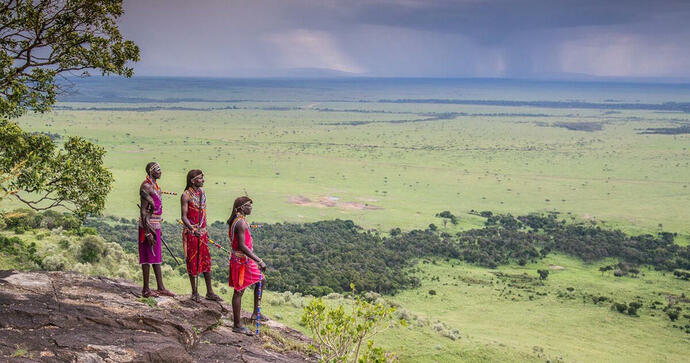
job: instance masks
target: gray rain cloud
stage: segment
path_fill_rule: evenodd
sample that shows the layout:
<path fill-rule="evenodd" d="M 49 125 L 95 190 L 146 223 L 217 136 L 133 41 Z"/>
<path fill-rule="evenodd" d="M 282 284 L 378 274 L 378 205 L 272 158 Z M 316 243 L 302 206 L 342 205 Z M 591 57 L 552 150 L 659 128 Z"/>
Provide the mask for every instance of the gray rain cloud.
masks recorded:
<path fill-rule="evenodd" d="M 242 1 L 220 0 L 125 0 L 125 15 L 121 22 L 124 35 L 136 41 L 142 49 L 142 60 L 135 68 L 139 75 L 223 76 L 242 77 L 300 75 L 307 71 L 317 75 L 353 74 L 367 76 L 434 77 L 501 77 L 556 78 L 608 77 L 686 79 L 690 77 L 690 1 L 499 0 L 349 0 L 264 0 Z"/>

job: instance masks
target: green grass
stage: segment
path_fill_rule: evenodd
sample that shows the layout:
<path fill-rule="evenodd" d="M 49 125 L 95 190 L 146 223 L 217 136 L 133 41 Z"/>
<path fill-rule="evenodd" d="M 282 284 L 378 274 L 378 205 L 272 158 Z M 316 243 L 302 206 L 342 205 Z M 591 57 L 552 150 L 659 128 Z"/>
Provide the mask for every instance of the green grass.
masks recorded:
<path fill-rule="evenodd" d="M 179 103 L 173 105 L 206 109 L 237 105 L 240 109 L 204 111 L 117 111 L 61 110 L 42 115 L 27 115 L 18 121 L 25 130 L 83 136 L 107 148 L 106 163 L 116 177 L 104 213 L 137 219 L 138 188 L 147 162 L 157 159 L 163 168 L 162 189 L 181 192 L 187 170 L 197 167 L 205 171 L 210 220 L 226 220 L 234 198 L 247 192 L 254 200 L 254 222 L 308 222 L 332 218 L 351 219 L 361 226 L 380 230 L 424 228 L 431 222 L 449 233 L 482 225 L 483 219 L 467 213 L 472 209 L 519 214 L 556 210 L 567 220 L 596 220 L 606 228 L 619 228 L 628 233 L 678 232 L 677 244 L 690 244 L 687 208 L 690 201 L 690 135 L 641 135 L 637 131 L 649 127 L 669 127 L 686 118 L 684 114 L 625 110 L 612 114 L 598 110 L 434 104 L 390 104 L 355 100 L 404 97 L 454 98 L 445 88 L 395 89 L 343 96 L 343 91 L 326 87 L 317 89 L 254 89 L 244 98 L 226 90 L 183 89 L 175 93 L 163 88 L 132 90 L 132 96 L 169 97 L 198 97 L 208 99 L 272 99 L 265 92 L 275 92 L 275 99 L 306 99 L 302 101 L 219 103 Z M 688 283 L 645 268 L 640 279 L 599 274 L 598 267 L 613 260 L 591 265 L 563 256 L 552 255 L 535 265 L 500 267 L 500 273 L 536 275 L 536 270 L 551 264 L 567 267 L 552 271 L 544 286 L 529 287 L 547 295 L 539 296 L 515 287 L 509 288 L 490 270 L 461 263 L 420 264 L 421 276 L 438 276 L 439 281 L 423 278 L 421 287 L 387 298 L 401 305 L 419 323 L 385 332 L 376 341 L 406 361 L 605 361 L 685 361 L 690 351 L 690 335 L 676 328 L 662 312 L 651 310 L 649 303 L 688 291 Z M 297 329 L 306 297 L 266 292 L 263 309 L 266 314 Z M 468 89 L 468 99 L 563 99 L 562 94 L 533 93 L 518 95 L 510 86 L 497 97 L 488 89 Z M 643 301 L 639 317 L 630 317 L 611 310 L 610 303 L 581 302 L 583 293 L 610 297 L 619 302 Z M 460 116 L 446 120 L 400 123 L 385 121 L 425 119 L 425 114 L 442 112 L 543 114 L 547 117 L 511 116 Z M 602 131 L 585 132 L 545 126 L 557 122 L 603 122 Z M 166 268 L 165 286 L 178 293 L 189 293 L 189 279 Z M 109 273 L 141 279 L 135 264 L 117 272 L 98 267 L 82 266 L 86 273 Z M 179 218 L 178 197 L 164 196 L 164 218 L 169 221 Z M 461 338 L 453 341 L 433 329 L 438 320 L 446 324 L 442 329 L 459 329 Z M 457 227 L 433 215 L 446 209 L 461 218 Z M 579 91 L 572 97 L 596 101 L 614 96 Z M 70 103 L 74 107 L 132 107 L 132 104 Z M 647 95 L 655 102 L 683 99 L 685 94 Z M 217 283 L 215 289 L 229 302 L 232 290 Z M 336 125 L 347 121 L 377 121 L 361 126 Z M 41 247 L 55 241 L 49 236 L 39 244 L 39 255 L 51 250 Z M 251 292 L 243 300 L 244 309 L 251 309 Z M 0 255 L 0 265 L 19 263 Z M 632 94 L 613 97 L 634 102 Z M 310 203 L 295 204 L 297 197 L 310 199 Z M 311 101 L 331 98 L 353 102 Z M 3 210 L 18 204 L 4 200 Z M 338 112 L 321 112 L 315 108 L 329 108 Z M 134 104 L 143 106 L 171 106 L 164 104 Z"/>
<path fill-rule="evenodd" d="M 506 361 L 513 362 L 542 360 L 587 361 L 655 361 L 682 362 L 689 352 L 690 334 L 672 325 L 682 326 L 689 325 L 690 303 L 679 302 L 683 310 L 678 321 L 672 323 L 661 309 L 652 309 L 652 303 L 659 300 L 661 308 L 667 304 L 667 295 L 680 296 L 688 291 L 688 282 L 674 278 L 671 273 L 642 268 L 639 278 L 619 277 L 599 272 L 598 267 L 618 262 L 612 259 L 590 264 L 562 255 L 553 254 L 535 264 L 502 266 L 495 270 L 474 266 L 458 261 L 421 261 L 416 265 L 422 286 L 382 298 L 397 305 L 409 322 L 407 327 L 394 328 L 376 337 L 377 344 L 397 354 L 405 362 L 461 361 L 476 362 Z M 36 241 L 38 256 L 61 256 L 68 261 L 68 268 L 87 273 L 130 278 L 141 284 L 141 275 L 133 255 L 123 253 L 117 246 L 109 245 L 108 257 L 95 264 L 77 263 L 79 237 L 46 233 L 42 230 L 33 230 L 18 236 L 23 239 Z M 300 323 L 303 308 L 311 298 L 299 294 L 265 291 L 261 311 L 273 319 L 309 334 Z M 190 294 L 189 278 L 164 265 L 164 282 L 167 288 L 179 294 Z M 638 301 L 644 305 L 638 311 L 639 317 L 628 316 L 611 310 L 611 301 L 623 303 Z M 225 282 L 213 282 L 214 290 L 229 303 L 233 292 Z M 246 290 L 242 307 L 249 312 L 252 308 L 252 290 Z M 543 283 L 537 279 L 537 269 L 550 268 L 550 275 Z M 336 295 L 325 299 L 330 304 L 347 304 L 347 300 Z M 612 300 L 594 305 L 590 296 L 604 296 Z M 451 340 L 448 333 L 454 329 L 458 329 L 460 339 Z M 154 305 L 153 299 L 139 299 L 150 306 Z M 6 266 L 2 268 L 37 268 L 29 266 Z M 68 247 L 60 246 L 60 241 L 69 240 Z M 201 281 L 200 294 L 207 293 Z M 155 279 L 151 276 L 151 289 L 155 288 Z M 529 277 L 527 282 L 521 281 L 525 275 Z"/>
<path fill-rule="evenodd" d="M 684 213 L 690 199 L 688 157 L 689 135 L 637 135 L 638 128 L 666 126 L 665 115 L 644 111 L 629 111 L 607 116 L 596 110 L 570 110 L 452 105 L 317 103 L 317 107 L 337 109 L 380 109 L 398 113 L 319 112 L 309 107 L 312 102 L 287 102 L 282 105 L 299 108 L 281 111 L 260 109 L 275 104 L 241 103 L 248 109 L 205 111 L 83 111 L 61 110 L 45 115 L 27 115 L 19 123 L 28 130 L 84 136 L 107 148 L 106 165 L 112 169 L 116 181 L 107 203 L 106 214 L 136 218 L 137 189 L 144 176 L 144 165 L 152 159 L 160 161 L 163 169 L 161 184 L 165 190 L 182 191 L 186 171 L 195 167 L 205 171 L 211 220 L 225 220 L 234 198 L 247 192 L 255 199 L 255 219 L 268 222 L 307 221 L 346 217 L 365 227 L 385 230 L 396 227 L 407 229 L 427 226 L 432 215 L 446 209 L 461 217 L 460 228 L 478 226 L 478 221 L 467 214 L 470 209 L 520 213 L 555 210 L 570 214 L 574 218 L 603 220 L 609 226 L 635 233 L 663 230 L 690 234 Z M 421 118 L 417 113 L 428 112 L 499 112 L 544 113 L 552 116 L 539 118 L 462 116 L 449 120 L 408 123 L 376 123 L 358 126 L 332 125 L 350 120 L 393 120 Z M 588 121 L 605 121 L 603 131 L 585 132 L 538 126 L 535 122 Z M 177 196 L 164 198 L 164 217 L 169 220 L 180 217 Z M 303 206 L 291 203 L 291 197 L 307 197 L 314 202 Z M 330 197 L 338 198 L 336 206 L 326 207 L 318 201 Z M 366 203 L 382 209 L 361 209 Z"/>
<path fill-rule="evenodd" d="M 27 355 L 28 353 L 27 348 L 26 350 L 23 346 L 17 345 L 15 350 L 12 354 L 11 356 L 14 358 L 21 358 Z"/>
<path fill-rule="evenodd" d="M 688 289 L 688 283 L 659 272 L 644 270 L 641 278 L 617 277 L 599 272 L 598 267 L 614 261 L 605 261 L 590 265 L 565 256 L 553 255 L 536 264 L 502 267 L 495 271 L 510 274 L 527 274 L 536 278 L 538 268 L 545 268 L 550 264 L 565 267 L 565 270 L 553 270 L 543 286 L 535 289 L 548 295 L 529 300 L 529 293 L 523 289 L 507 287 L 490 270 L 455 261 L 451 263 L 421 264 L 422 286 L 385 299 L 400 304 L 410 316 L 417 316 L 407 327 L 389 330 L 377 339 L 377 343 L 389 350 L 394 351 L 405 361 L 532 361 L 545 359 L 571 361 L 655 361 L 682 362 L 690 351 L 690 335 L 674 327 L 662 310 L 650 310 L 650 303 L 658 299 L 666 304 L 666 294 L 679 295 Z M 270 316 L 278 315 L 288 325 L 302 329 L 298 323 L 302 311 L 289 303 L 270 304 L 278 299 L 275 294 L 267 293 L 264 311 Z M 589 300 L 583 303 L 582 293 L 607 296 L 618 302 L 642 301 L 643 307 L 638 311 L 639 317 L 624 315 L 610 309 L 611 302 L 603 302 L 596 305 Z M 461 338 L 454 341 L 434 331 L 433 326 L 437 320 L 443 322 L 447 329 L 459 329 Z M 558 297 L 557 292 L 566 293 L 568 287 L 574 288 L 570 294 L 574 298 Z M 675 322 L 681 325 L 690 324 L 684 320 Z M 436 290 L 437 295 L 429 295 L 428 290 Z M 437 276 L 439 281 L 431 281 L 431 276 Z M 684 304 L 684 311 L 688 311 L 690 304 Z"/>
<path fill-rule="evenodd" d="M 152 307 L 156 306 L 156 302 L 154 298 L 150 297 L 140 297 L 138 300 L 138 301 L 148 305 L 151 307 Z"/>

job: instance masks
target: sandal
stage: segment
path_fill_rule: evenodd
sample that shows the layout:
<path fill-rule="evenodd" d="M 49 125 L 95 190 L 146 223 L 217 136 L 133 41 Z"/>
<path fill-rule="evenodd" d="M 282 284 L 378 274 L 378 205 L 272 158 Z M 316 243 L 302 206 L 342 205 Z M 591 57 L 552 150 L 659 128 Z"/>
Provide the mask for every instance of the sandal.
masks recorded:
<path fill-rule="evenodd" d="M 197 303 L 200 303 L 201 302 L 201 298 L 199 294 L 198 293 L 196 294 L 192 294 L 191 296 L 191 300 L 192 300 Z"/>
<path fill-rule="evenodd" d="M 142 290 L 142 297 L 146 298 L 153 297 L 157 297 L 160 295 L 155 291 L 153 291 L 149 289 L 145 290 Z"/>
<path fill-rule="evenodd" d="M 164 296 L 173 297 L 177 296 L 174 293 L 166 289 L 159 289 L 155 291 L 159 296 Z"/>
<path fill-rule="evenodd" d="M 244 334 L 250 336 L 254 336 L 254 332 L 253 332 L 246 327 L 244 326 L 240 327 L 233 327 L 232 330 L 233 332 L 238 333 Z"/>
<path fill-rule="evenodd" d="M 207 300 L 216 301 L 223 301 L 223 299 L 221 297 L 214 293 L 210 293 L 212 294 L 207 294 L 206 297 Z"/>

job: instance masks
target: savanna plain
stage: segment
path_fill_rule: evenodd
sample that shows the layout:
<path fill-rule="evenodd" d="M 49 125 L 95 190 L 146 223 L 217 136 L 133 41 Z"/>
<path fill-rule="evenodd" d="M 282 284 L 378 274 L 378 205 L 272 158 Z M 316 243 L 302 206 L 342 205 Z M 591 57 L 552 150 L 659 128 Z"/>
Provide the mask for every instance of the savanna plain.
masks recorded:
<path fill-rule="evenodd" d="M 690 87 L 677 85 L 546 82 L 494 80 L 337 79 L 329 80 L 252 80 L 153 78 L 79 80 L 51 113 L 26 115 L 18 121 L 24 130 L 48 133 L 59 139 L 71 135 L 80 135 L 104 147 L 115 182 L 104 212 L 112 220 L 137 218 L 138 189 L 147 162 L 155 160 L 162 164 L 162 190 L 182 192 L 188 169 L 204 170 L 210 222 L 226 220 L 235 197 L 247 194 L 254 200 L 253 223 L 306 223 L 336 219 L 348 220 L 380 236 L 390 236 L 393 230 L 430 229 L 450 235 L 485 226 L 487 213 L 521 215 L 536 213 L 558 215 L 557 220 L 623 232 L 629 235 L 674 233 L 674 243 L 684 247 L 689 243 L 690 163 L 690 107 Z M 619 263 L 616 257 L 587 261 L 562 253 L 553 253 L 543 258 L 487 268 L 453 258 L 419 257 L 409 272 L 420 281 L 416 286 L 381 295 L 369 293 L 370 300 L 382 299 L 399 307 L 397 312 L 409 322 L 407 326 L 393 328 L 376 337 L 376 342 L 405 361 L 686 361 L 690 353 L 690 284 L 672 273 L 641 264 L 636 273 L 619 276 L 599 269 Z M 268 291 L 262 308 L 269 317 L 309 333 L 299 322 L 303 307 L 311 297 L 299 293 Z M 173 223 L 179 216 L 179 197 L 164 196 L 164 219 Z M 175 292 L 188 293 L 187 277 L 167 268 L 166 277 Z M 635 314 L 619 313 L 614 303 L 640 302 Z M 684 309 L 674 321 L 661 309 L 672 302 Z M 324 297 L 329 304 L 348 303 L 341 293 Z M 444 210 L 455 216 L 454 223 L 437 215 Z M 179 235 L 169 235 L 169 243 L 180 244 Z M 537 270 L 549 270 L 548 278 L 541 278 Z M 227 301 L 232 293 L 223 288 L 220 292 Z"/>

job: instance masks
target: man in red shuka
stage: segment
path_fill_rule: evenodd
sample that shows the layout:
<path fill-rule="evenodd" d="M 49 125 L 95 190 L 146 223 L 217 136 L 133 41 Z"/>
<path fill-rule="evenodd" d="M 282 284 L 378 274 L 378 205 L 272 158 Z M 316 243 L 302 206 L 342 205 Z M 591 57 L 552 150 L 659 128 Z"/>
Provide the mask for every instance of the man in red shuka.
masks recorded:
<path fill-rule="evenodd" d="M 211 259 L 208 243 L 208 234 L 206 228 L 206 195 L 202 188 L 204 181 L 203 171 L 195 169 L 188 172 L 187 177 L 187 184 L 184 192 L 181 197 L 181 218 L 184 225 L 183 236 L 183 250 L 185 254 L 187 269 L 192 289 L 192 299 L 198 303 L 201 299 L 198 292 L 197 277 L 200 273 L 203 273 L 207 291 L 206 298 L 215 301 L 222 301 L 221 297 L 214 293 L 211 284 Z"/>

